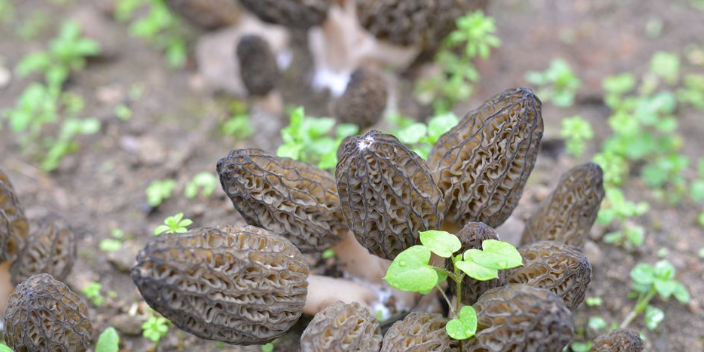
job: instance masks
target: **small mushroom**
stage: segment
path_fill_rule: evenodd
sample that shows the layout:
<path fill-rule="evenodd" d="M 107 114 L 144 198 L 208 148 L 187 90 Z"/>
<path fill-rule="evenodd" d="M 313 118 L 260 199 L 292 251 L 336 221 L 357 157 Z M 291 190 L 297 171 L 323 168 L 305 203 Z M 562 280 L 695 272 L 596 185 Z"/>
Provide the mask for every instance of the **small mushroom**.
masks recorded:
<path fill-rule="evenodd" d="M 394 323 L 384 337 L 381 352 L 394 352 L 398 351 L 411 352 L 452 351 L 458 351 L 459 342 L 450 338 L 447 333 L 445 327 L 448 321 L 439 314 L 433 313 L 429 313 L 411 312 L 401 321 Z"/>
<path fill-rule="evenodd" d="M 337 188 L 341 204 L 348 226 L 359 242 L 373 254 L 386 259 L 392 260 L 402 251 L 418 242 L 418 232 L 433 229 L 439 229 L 443 221 L 444 205 L 440 191 L 434 182 L 424 160 L 406 147 L 394 136 L 371 130 L 369 133 L 349 139 L 339 148 L 344 148 L 336 169 Z"/>
<path fill-rule="evenodd" d="M 477 313 L 477 333 L 470 341 L 465 351 L 475 352 L 484 351 L 500 352 L 519 351 L 561 352 L 570 341 L 573 335 L 571 313 L 561 298 L 546 289 L 538 288 L 522 284 L 511 284 L 490 290 L 482 295 L 474 306 Z"/>
<path fill-rule="evenodd" d="M 380 119 L 386 107 L 388 95 L 385 78 L 377 71 L 370 68 L 361 67 L 353 72 L 344 94 L 336 101 L 334 108 L 334 114 L 338 121 L 358 125 L 361 129 L 365 129 L 377 123 Z"/>
<path fill-rule="evenodd" d="M 14 261 L 26 242 L 29 229 L 29 224 L 17 197 L 13 187 L 7 175 L 0 168 L 0 262 L 7 261 Z"/>
<path fill-rule="evenodd" d="M 617 329 L 606 334 L 600 336 L 595 339 L 589 352 L 640 352 L 644 350 L 644 343 L 640 336 L 640 334 L 636 331 L 628 329 Z"/>
<path fill-rule="evenodd" d="M 500 240 L 495 230 L 485 224 L 476 222 L 470 222 L 456 234 L 462 245 L 459 253 L 463 253 L 470 249 L 482 249 L 482 242 L 487 239 Z M 468 305 L 474 304 L 481 295 L 488 290 L 502 285 L 505 281 L 505 271 L 501 270 L 498 278 L 487 281 L 481 281 L 475 280 L 470 277 L 465 277 L 462 283 L 462 303 Z M 455 295 L 456 287 L 453 281 L 448 281 L 451 293 Z M 445 264 L 450 268 L 450 272 L 455 270 L 451 260 L 447 259 Z"/>
<path fill-rule="evenodd" d="M 313 26 L 319 25 L 326 19 L 328 10 L 331 4 L 331 0 L 239 0 L 244 7 L 256 15 L 265 22 L 284 26 L 290 28 L 306 30 Z"/>
<path fill-rule="evenodd" d="M 574 310 L 584 299 L 588 285 L 591 281 L 592 271 L 591 265 L 584 254 L 578 250 L 562 243 L 553 241 L 540 241 L 520 248 L 519 252 L 523 258 L 523 266 L 511 269 L 507 272 L 507 283 L 521 283 L 536 287 L 545 288 L 562 298 L 569 309 Z"/>
<path fill-rule="evenodd" d="M 202 338 L 243 345 L 265 344 L 286 333 L 300 317 L 306 300 L 308 267 L 300 251 L 289 241 L 264 229 L 251 226 L 224 226 L 226 227 L 196 229 L 184 234 L 163 235 L 148 244 L 138 255 L 136 265 L 132 268 L 131 277 L 147 303 L 181 329 Z"/>
<path fill-rule="evenodd" d="M 275 89 L 279 79 L 279 69 L 274 55 L 268 43 L 262 38 L 256 35 L 245 35 L 240 40 L 236 50 L 236 54 L 239 61 L 241 75 L 246 89 L 251 96 L 265 96 Z"/>
<path fill-rule="evenodd" d="M 355 302 L 348 304 L 338 301 L 316 314 L 301 336 L 301 352 L 339 352 L 352 351 L 375 352 L 380 350 L 382 338 L 380 324 L 368 309 L 362 307 L 359 303 Z"/>
<path fill-rule="evenodd" d="M 45 219 L 33 224 L 29 239 L 10 269 L 12 276 L 12 284 L 17 285 L 35 274 L 48 273 L 57 280 L 62 281 L 69 275 L 76 259 L 76 241 L 73 232 L 60 221 L 52 219 Z"/>
<path fill-rule="evenodd" d="M 37 274 L 17 286 L 10 298 L 5 315 L 5 336 L 7 344 L 15 351 L 24 352 L 65 351 L 82 352 L 90 348 L 92 337 L 92 327 L 89 317 L 88 307 L 84 300 L 74 293 L 63 283 L 56 280 L 49 274 Z"/>
<path fill-rule="evenodd" d="M 196 26 L 206 30 L 213 30 L 238 24 L 241 18 L 242 12 L 242 8 L 238 5 L 236 0 L 167 0 L 166 3 L 170 9 L 177 13 Z"/>
<path fill-rule="evenodd" d="M 558 241 L 580 249 L 583 248 L 585 239 L 588 235 L 599 211 L 600 205 L 605 193 L 603 185 L 603 171 L 597 164 L 590 163 L 574 167 L 562 176 L 556 188 L 527 221 L 526 226 L 521 238 L 521 245 L 542 240 Z"/>
<path fill-rule="evenodd" d="M 495 229 L 508 218 L 517 205 L 528 177 L 534 167 L 543 130 L 543 122 L 541 114 L 541 102 L 529 88 L 513 88 L 493 97 L 477 109 L 470 112 L 454 127 L 439 138 L 429 154 L 428 165 L 433 172 L 435 181 L 444 195 L 446 209 L 445 220 L 461 225 L 472 221 L 484 223 Z"/>

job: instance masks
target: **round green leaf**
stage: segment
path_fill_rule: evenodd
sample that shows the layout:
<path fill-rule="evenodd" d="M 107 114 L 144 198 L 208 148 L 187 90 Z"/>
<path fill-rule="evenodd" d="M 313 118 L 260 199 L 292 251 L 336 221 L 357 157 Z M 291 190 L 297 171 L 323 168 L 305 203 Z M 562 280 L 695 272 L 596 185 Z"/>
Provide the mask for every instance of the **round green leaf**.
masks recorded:
<path fill-rule="evenodd" d="M 448 258 L 455 252 L 461 249 L 461 241 L 454 235 L 444 231 L 430 230 L 432 231 L 426 231 L 420 232 L 420 239 L 421 243 L 437 255 L 444 258 Z"/>
<path fill-rule="evenodd" d="M 428 248 L 417 245 L 409 248 L 402 252 L 394 259 L 387 272 L 385 279 L 392 287 L 405 291 L 424 293 L 428 293 L 434 288 L 438 281 L 438 275 L 436 271 L 433 267 L 428 265 L 431 256 L 431 252 Z"/>
<path fill-rule="evenodd" d="M 487 281 L 493 279 L 498 278 L 498 269 L 489 267 L 486 267 L 479 264 L 470 259 L 469 260 L 459 261 L 455 263 L 455 266 L 472 278 L 476 280 L 483 281 Z"/>
<path fill-rule="evenodd" d="M 503 270 L 517 267 L 522 265 L 522 257 L 515 247 L 509 243 L 496 240 L 489 239 L 482 242 L 482 246 L 483 250 L 469 250 L 465 252 L 465 261 L 470 259 L 481 266 Z"/>
<path fill-rule="evenodd" d="M 109 327 L 101 333 L 97 342 L 95 352 L 118 352 L 119 348 L 119 336 L 116 330 L 113 327 Z"/>
<path fill-rule="evenodd" d="M 477 319 L 476 312 L 472 306 L 464 306 L 460 311 L 459 317 L 448 322 L 446 326 L 446 331 L 451 338 L 458 340 L 463 340 L 472 337 L 476 333 L 477 323 Z"/>

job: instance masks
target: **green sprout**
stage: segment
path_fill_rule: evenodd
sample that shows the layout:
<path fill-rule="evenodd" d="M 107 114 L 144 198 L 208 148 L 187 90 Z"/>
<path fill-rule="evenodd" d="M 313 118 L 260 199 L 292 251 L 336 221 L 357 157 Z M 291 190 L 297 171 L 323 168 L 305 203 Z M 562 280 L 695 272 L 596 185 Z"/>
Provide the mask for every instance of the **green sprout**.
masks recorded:
<path fill-rule="evenodd" d="M 230 104 L 231 116 L 221 127 L 221 132 L 226 135 L 231 135 L 237 138 L 243 139 L 252 136 L 253 132 L 251 126 L 247 106 L 241 101 L 235 101 Z"/>
<path fill-rule="evenodd" d="M 184 190 L 184 194 L 186 198 L 190 199 L 196 197 L 200 189 L 200 194 L 204 197 L 209 197 L 214 192 L 217 187 L 219 183 L 218 179 L 213 173 L 209 172 L 202 172 L 195 175 L 191 181 L 187 184 Z"/>
<path fill-rule="evenodd" d="M 102 306 L 106 304 L 106 301 L 101 292 L 102 288 L 102 284 L 95 282 L 91 282 L 81 290 L 82 294 L 90 301 L 96 306 Z"/>
<path fill-rule="evenodd" d="M 188 231 L 187 227 L 193 224 L 193 220 L 186 218 L 184 220 L 184 213 L 182 212 L 175 215 L 166 218 L 163 225 L 158 226 L 154 231 L 154 235 L 159 235 L 164 233 L 168 234 L 177 233 L 185 233 Z"/>
<path fill-rule="evenodd" d="M 462 253 L 456 254 L 461 248 L 461 243 L 456 236 L 447 232 L 430 230 L 419 233 L 422 245 L 416 245 L 408 248 L 399 254 L 392 262 L 386 274 L 385 279 L 390 286 L 400 290 L 427 294 L 436 287 L 443 292 L 438 286 L 449 277 L 457 287 L 457 295 L 455 305 L 443 294 L 451 309 L 451 318 L 446 327 L 448 335 L 453 339 L 462 340 L 470 338 L 475 335 L 477 324 L 476 311 L 470 306 L 461 306 L 462 296 L 461 283 L 467 275 L 475 280 L 484 281 L 498 278 L 498 271 L 517 267 L 522 265 L 522 258 L 517 249 L 508 243 L 490 239 L 482 242 L 483 250 L 475 249 L 470 249 Z M 443 268 L 429 265 L 431 254 L 446 258 L 451 258 L 455 270 L 451 272 Z"/>
<path fill-rule="evenodd" d="M 170 322 L 166 318 L 159 316 L 152 316 L 147 319 L 142 325 L 143 337 L 150 340 L 156 344 L 168 333 L 169 327 Z"/>
<path fill-rule="evenodd" d="M 605 200 L 599 212 L 597 219 L 598 224 L 607 225 L 617 221 L 621 224 L 622 229 L 608 233 L 604 237 L 604 242 L 611 243 L 628 247 L 639 246 L 643 245 L 645 231 L 643 227 L 634 224 L 631 218 L 640 216 L 646 213 L 649 209 L 648 203 L 643 202 L 635 203 L 626 200 L 621 190 L 617 188 L 607 188 Z"/>
<path fill-rule="evenodd" d="M 656 76 L 662 79 L 670 85 L 674 85 L 679 81 L 680 63 L 680 57 L 676 54 L 662 51 L 658 51 L 652 56 L 650 64 L 650 72 Z"/>
<path fill-rule="evenodd" d="M 531 71 L 525 74 L 525 78 L 528 82 L 539 87 L 537 94 L 545 101 L 552 101 L 555 106 L 562 107 L 568 107 L 573 105 L 577 92 L 581 85 L 581 81 L 578 77 L 572 70 L 569 64 L 564 59 L 554 59 L 547 70 L 542 72 L 538 71 Z"/>
<path fill-rule="evenodd" d="M 147 200 L 149 204 L 153 207 L 157 207 L 162 204 L 163 201 L 171 197 L 173 193 L 176 186 L 176 181 L 172 179 L 166 179 L 164 180 L 160 180 L 152 181 L 146 190 Z"/>
<path fill-rule="evenodd" d="M 101 333 L 96 344 L 95 352 L 119 352 L 119 346 L 120 338 L 116 330 L 112 327 L 108 327 Z"/>
<path fill-rule="evenodd" d="M 399 116 L 394 116 L 390 118 L 394 125 L 398 126 L 398 130 L 392 132 L 400 141 L 408 146 L 415 152 L 420 155 L 423 159 L 427 159 L 429 153 L 433 146 L 440 136 L 458 124 L 459 118 L 452 113 L 448 113 L 437 115 L 430 118 L 427 125 Z"/>
<path fill-rule="evenodd" d="M 123 244 L 122 240 L 124 239 L 125 235 L 123 231 L 118 228 L 114 228 L 111 232 L 112 238 L 106 238 L 101 240 L 99 244 L 99 249 L 104 252 L 113 252 L 117 251 L 121 249 Z"/>
<path fill-rule="evenodd" d="M 323 259 L 327 259 L 332 258 L 336 256 L 336 252 L 332 249 L 328 248 L 322 252 L 321 256 Z"/>
<path fill-rule="evenodd" d="M 593 139 L 594 135 L 591 125 L 588 121 L 578 116 L 564 118 L 561 123 L 562 129 L 560 133 L 561 137 L 566 138 L 566 147 L 567 153 L 575 157 L 580 157 L 585 152 L 586 146 L 586 141 Z"/>

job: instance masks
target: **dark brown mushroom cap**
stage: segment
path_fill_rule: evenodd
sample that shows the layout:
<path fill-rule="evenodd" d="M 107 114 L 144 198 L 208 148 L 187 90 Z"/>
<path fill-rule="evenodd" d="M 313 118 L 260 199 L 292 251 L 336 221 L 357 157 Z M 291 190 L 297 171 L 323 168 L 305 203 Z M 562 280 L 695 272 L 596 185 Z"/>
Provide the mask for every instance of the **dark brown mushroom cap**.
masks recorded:
<path fill-rule="evenodd" d="M 357 14 L 360 24 L 377 38 L 388 41 L 394 44 L 406 46 L 413 45 L 419 45 L 423 47 L 436 47 L 455 27 L 455 19 L 469 12 L 485 7 L 486 0 L 356 0 L 357 8 Z"/>
<path fill-rule="evenodd" d="M 245 35 L 240 40 L 237 46 L 236 53 L 240 66 L 240 73 L 245 86 L 249 94 L 253 96 L 265 96 L 275 88 L 279 79 L 279 71 L 276 59 L 268 43 L 260 37 L 255 35 Z"/>
<path fill-rule="evenodd" d="M 223 189 L 248 224 L 261 227 L 287 238 L 303 252 L 319 252 L 339 242 L 345 234 L 346 227 L 334 179 L 330 174 L 311 165 L 287 158 L 279 158 L 258 149 L 237 149 L 218 161 L 217 169 Z"/>
<path fill-rule="evenodd" d="M 640 334 L 636 331 L 628 329 L 617 329 L 609 333 L 600 336 L 595 339 L 589 352 L 640 352 L 644 350 L 644 343 L 640 336 Z"/>
<path fill-rule="evenodd" d="M 419 232 L 440 227 L 443 220 L 444 205 L 440 191 L 435 184 L 424 160 L 406 147 L 394 136 L 376 131 L 371 131 L 366 134 L 349 139 L 340 148 L 344 149 L 336 169 L 336 181 L 342 207 L 348 226 L 353 232 L 359 242 L 373 254 L 386 259 L 392 259 L 405 249 L 416 244 Z"/>
<path fill-rule="evenodd" d="M 308 267 L 300 251 L 287 240 L 266 230 L 251 226 L 228 226 L 220 228 L 206 228 L 194 230 L 184 234 L 163 235 L 151 242 L 138 254 L 136 266 L 132 268 L 131 277 L 147 303 L 181 329 L 202 338 L 243 345 L 265 344 L 284 334 L 300 318 L 307 294 Z"/>
<path fill-rule="evenodd" d="M 470 340 L 466 350 L 471 352 L 486 351 L 498 352 L 521 351 L 544 352 L 561 352 L 570 341 L 573 335 L 571 312 L 566 307 L 562 299 L 548 290 L 534 287 L 523 284 L 510 284 L 489 291 L 482 295 L 474 307 L 477 313 L 478 322 L 476 336 Z"/>
<path fill-rule="evenodd" d="M 35 274 L 46 273 L 52 275 L 57 281 L 63 281 L 70 273 L 76 259 L 76 240 L 72 231 L 60 221 L 45 219 L 33 224 L 29 239 L 10 269 L 12 284 L 17 285 Z"/>
<path fill-rule="evenodd" d="M 574 167 L 562 176 L 556 188 L 527 221 L 521 240 L 521 245 L 542 240 L 558 241 L 582 249 L 585 239 L 588 235 L 600 209 L 600 205 L 605 193 L 603 185 L 603 171 L 597 164 L 590 163 Z"/>
<path fill-rule="evenodd" d="M 13 187 L 7 175 L 0 168 L 0 262 L 6 261 L 12 261 L 16 259 L 18 254 L 25 244 L 29 230 L 29 224 L 17 197 Z"/>
<path fill-rule="evenodd" d="M 482 249 L 482 242 L 488 239 L 499 240 L 498 235 L 494 229 L 482 223 L 476 222 L 470 222 L 465 225 L 456 235 L 460 240 L 462 246 L 459 253 L 463 253 L 470 249 Z M 499 270 L 499 278 L 487 281 L 479 281 L 466 276 L 462 283 L 462 303 L 468 305 L 474 304 L 481 295 L 488 290 L 502 285 L 505 281 L 505 271 Z M 450 291 L 454 295 L 456 290 L 456 286 L 452 280 L 448 280 Z M 454 269 L 451 259 L 446 259 L 446 265 L 452 273 Z"/>
<path fill-rule="evenodd" d="M 166 3 L 172 11 L 177 13 L 196 26 L 206 30 L 213 30 L 238 24 L 241 16 L 242 10 L 235 0 L 167 0 Z"/>
<path fill-rule="evenodd" d="M 82 352 L 90 347 L 92 338 L 92 327 L 89 317 L 89 311 L 86 302 L 73 292 L 63 283 L 56 280 L 48 274 L 39 274 L 31 277 L 16 287 L 14 291 L 10 296 L 7 308 L 5 312 L 5 336 L 7 344 L 15 351 L 22 352 L 38 352 L 51 351 Z"/>
<path fill-rule="evenodd" d="M 316 314 L 301 336 L 301 352 L 338 352 L 353 351 L 378 352 L 381 347 L 382 336 L 379 321 L 365 308 L 361 307 L 359 303 L 355 302 L 348 304 L 338 301 Z"/>
<path fill-rule="evenodd" d="M 433 313 L 429 313 L 411 312 L 401 321 L 394 323 L 384 337 L 381 352 L 395 352 L 399 351 L 410 352 L 423 352 L 438 351 L 449 352 L 458 351 L 459 344 L 457 340 L 451 339 L 447 333 L 445 327 L 448 321 L 439 314 Z"/>
<path fill-rule="evenodd" d="M 562 298 L 569 309 L 574 310 L 584 299 L 588 285 L 591 281 L 592 269 L 585 255 L 578 250 L 562 243 L 553 241 L 540 241 L 520 248 L 519 252 L 523 258 L 523 266 L 508 270 L 507 279 L 508 283 L 521 283 L 536 287 L 548 289 Z"/>
<path fill-rule="evenodd" d="M 380 119 L 386 107 L 388 95 L 387 91 L 386 82 L 383 76 L 375 70 L 362 67 L 353 72 L 344 93 L 336 102 L 334 108 L 334 115 L 340 122 L 358 125 L 361 129 L 365 129 L 377 123 Z"/>
<path fill-rule="evenodd" d="M 292 28 L 305 29 L 319 25 L 327 19 L 327 12 L 333 0 L 239 0 L 243 6 L 255 14 L 262 20 L 266 22 Z"/>
<path fill-rule="evenodd" d="M 439 138 L 429 154 L 428 165 L 434 173 L 434 179 L 444 195 L 447 212 L 445 218 L 457 224 L 464 224 L 471 221 L 482 222 L 493 228 L 498 227 L 508 218 L 517 205 L 528 177 L 535 164 L 543 129 L 543 121 L 541 115 L 541 102 L 530 89 L 520 88 L 513 88 L 493 97 L 477 109 L 470 112 L 454 127 Z"/>

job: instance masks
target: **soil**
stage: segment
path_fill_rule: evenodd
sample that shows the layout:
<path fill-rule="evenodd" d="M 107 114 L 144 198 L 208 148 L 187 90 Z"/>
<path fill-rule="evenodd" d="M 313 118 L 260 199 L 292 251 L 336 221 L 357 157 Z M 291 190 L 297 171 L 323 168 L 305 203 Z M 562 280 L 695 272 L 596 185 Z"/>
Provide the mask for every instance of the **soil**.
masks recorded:
<path fill-rule="evenodd" d="M 101 14 L 95 29 L 113 50 L 73 76 L 66 89 L 86 97 L 86 115 L 99 118 L 104 125 L 98 134 L 80 138 L 80 150 L 64 159 L 59 169 L 49 174 L 42 172 L 35 158 L 23 154 L 16 137 L 6 126 L 0 130 L 0 166 L 8 173 L 30 219 L 56 214 L 66 218 L 79 237 L 79 259 L 67 282 L 76 292 L 93 281 L 102 283 L 104 293 L 112 291 L 105 306 L 91 308 L 95 334 L 110 326 L 116 327 L 122 337 L 123 351 L 258 351 L 258 347 L 236 347 L 200 340 L 173 327 L 158 347 L 141 337 L 141 324 L 147 309 L 128 273 L 138 250 L 153 237 L 152 231 L 166 217 L 182 211 L 198 226 L 207 226 L 245 223 L 219 187 L 213 196 L 187 200 L 182 194 L 183 187 L 197 172 L 215 171 L 215 162 L 233 148 L 256 147 L 273 152 L 280 142 L 278 130 L 287 123 L 284 117 L 263 114 L 254 117 L 255 135 L 242 141 L 220 134 L 218 127 L 227 117 L 228 97 L 211 95 L 203 87 L 192 58 L 184 70 L 169 69 L 160 53 L 140 39 L 130 36 L 125 26 L 94 10 L 111 1 L 76 1 L 70 5 L 58 5 L 42 0 L 14 1 L 17 21 L 0 26 L 0 66 L 11 70 L 23 56 L 44 46 L 62 21 L 85 9 Z M 474 97 L 456 107 L 458 116 L 505 88 L 527 84 L 523 77 L 528 70 L 544 70 L 555 57 L 567 59 L 584 83 L 575 105 L 565 110 L 546 103 L 543 110 L 546 129 L 541 155 L 520 204 L 511 219 L 497 230 L 503 238 L 516 243 L 524 221 L 555 184 L 560 174 L 578 163 L 586 162 L 608 131 L 606 120 L 609 112 L 602 102 L 601 80 L 608 75 L 626 72 L 642 73 L 647 69 L 651 55 L 660 49 L 682 53 L 686 44 L 704 45 L 704 12 L 696 11 L 685 0 L 573 0 L 510 0 L 491 2 L 487 12 L 495 17 L 502 46 L 492 52 L 491 59 L 479 63 L 482 80 Z M 625 188 L 630 199 L 651 201 L 652 210 L 639 220 L 648 230 L 645 245 L 631 252 L 598 240 L 607 229 L 595 228 L 586 251 L 594 270 L 587 297 L 601 297 L 605 303 L 599 307 L 580 306 L 574 314 L 575 328 L 585 328 L 590 316 L 601 316 L 608 322 L 621 322 L 635 303 L 628 298 L 630 269 L 638 262 L 656 263 L 659 249 L 668 249 L 665 257 L 675 265 L 679 278 L 692 294 L 691 304 L 655 301 L 665 311 L 666 319 L 655 332 L 648 331 L 639 318 L 631 326 L 645 333 L 648 351 L 704 351 L 704 340 L 704 286 L 704 262 L 696 253 L 704 244 L 704 235 L 694 219 L 700 210 L 686 204 L 671 206 L 653 200 L 649 189 L 634 177 Z M 304 50 L 297 50 L 281 91 L 285 105 L 304 105 L 311 116 L 328 115 L 328 94 L 314 93 L 304 80 L 309 67 Z M 559 119 L 578 114 L 594 124 L 597 134 L 586 156 L 578 161 L 565 155 L 559 136 Z M 684 153 L 696 160 L 704 149 L 701 115 L 692 109 L 679 111 L 680 132 L 685 138 Z M 144 192 L 151 181 L 173 177 L 178 183 L 177 194 L 155 209 L 149 206 Z M 6 87 L 0 86 L 0 111 L 12 107 L 25 86 L 39 77 L 13 78 Z M 38 11 L 45 13 L 47 24 L 35 39 L 23 40 L 16 34 L 17 22 L 27 20 Z M 98 251 L 99 241 L 110 237 L 112 228 L 119 228 L 129 235 L 122 250 L 108 254 Z M 115 117 L 114 106 L 128 101 L 134 116 L 125 122 Z M 646 35 L 646 22 L 659 20 L 663 30 L 656 38 Z M 135 84 L 144 90 L 139 100 L 129 100 L 128 93 Z M 276 346 L 276 351 L 290 351 L 292 347 L 284 338 Z M 203 34 L 192 28 L 188 29 L 193 37 Z"/>

